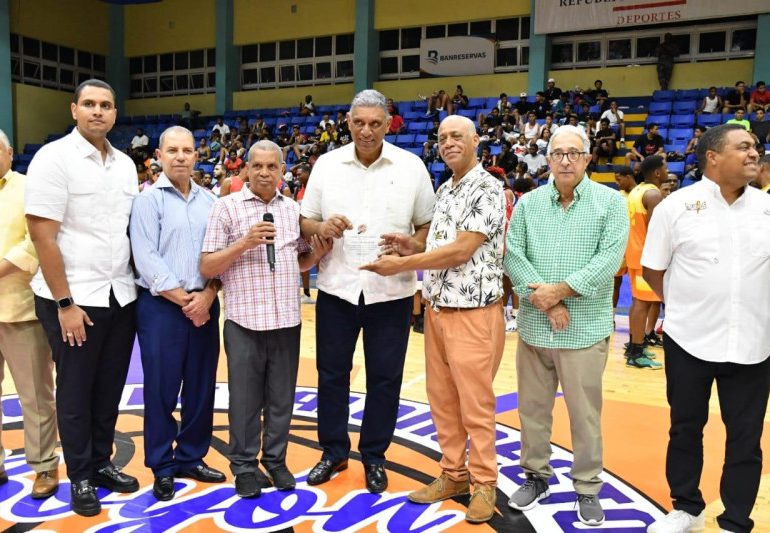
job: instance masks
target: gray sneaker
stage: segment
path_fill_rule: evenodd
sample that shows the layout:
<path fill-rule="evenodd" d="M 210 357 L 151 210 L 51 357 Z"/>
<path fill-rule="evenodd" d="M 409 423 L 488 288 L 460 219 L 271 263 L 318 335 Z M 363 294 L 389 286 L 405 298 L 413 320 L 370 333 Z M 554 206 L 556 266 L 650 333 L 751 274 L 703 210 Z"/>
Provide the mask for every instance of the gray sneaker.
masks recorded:
<path fill-rule="evenodd" d="M 527 511 L 535 507 L 540 500 L 550 496 L 548 482 L 536 476 L 528 475 L 527 479 L 523 485 L 521 485 L 517 491 L 513 493 L 508 503 L 509 507 L 522 511 Z"/>
<path fill-rule="evenodd" d="M 596 495 L 577 494 L 578 512 L 578 516 L 580 521 L 584 524 L 590 526 L 596 526 L 600 525 L 604 522 L 605 516 L 598 498 Z"/>

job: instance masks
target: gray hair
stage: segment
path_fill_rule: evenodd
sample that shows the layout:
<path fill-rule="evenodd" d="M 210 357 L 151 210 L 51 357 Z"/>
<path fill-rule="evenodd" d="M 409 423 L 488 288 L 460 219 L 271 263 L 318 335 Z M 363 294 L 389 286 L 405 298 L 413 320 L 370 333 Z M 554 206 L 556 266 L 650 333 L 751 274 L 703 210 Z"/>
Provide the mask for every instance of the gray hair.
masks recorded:
<path fill-rule="evenodd" d="M 378 91 L 373 89 L 366 89 L 356 94 L 353 99 L 350 106 L 351 110 L 355 107 L 380 107 L 385 113 L 386 117 L 389 116 L 386 97 Z"/>
<path fill-rule="evenodd" d="M 7 149 L 13 148 L 7 136 L 4 131 L 0 128 L 0 144 L 2 144 Z"/>
<path fill-rule="evenodd" d="M 192 139 L 194 148 L 195 144 L 194 134 L 188 129 L 182 126 L 172 126 L 163 131 L 159 137 L 158 148 L 161 149 L 164 143 L 164 140 L 167 134 L 174 133 L 186 134 Z"/>
<path fill-rule="evenodd" d="M 564 125 L 557 128 L 555 132 L 551 135 L 547 150 L 547 155 L 550 155 L 553 143 L 560 135 L 571 134 L 578 136 L 582 141 L 584 152 L 591 154 L 590 146 L 590 142 L 586 133 L 582 128 L 570 125 Z"/>
<path fill-rule="evenodd" d="M 283 157 L 283 153 L 281 149 L 275 142 L 268 140 L 261 140 L 254 143 L 249 150 L 248 155 L 248 159 L 251 160 L 252 153 L 256 151 L 275 151 L 278 155 L 279 161 L 282 165 L 284 162 Z"/>

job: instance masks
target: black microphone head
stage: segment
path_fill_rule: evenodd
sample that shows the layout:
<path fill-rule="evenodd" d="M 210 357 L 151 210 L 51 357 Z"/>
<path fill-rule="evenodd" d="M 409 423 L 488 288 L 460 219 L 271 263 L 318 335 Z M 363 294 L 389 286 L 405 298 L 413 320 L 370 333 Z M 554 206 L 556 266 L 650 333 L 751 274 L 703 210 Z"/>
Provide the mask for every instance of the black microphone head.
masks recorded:
<path fill-rule="evenodd" d="M 263 216 L 263 221 L 265 222 L 269 222 L 273 223 L 274 222 L 274 218 L 272 214 L 273 213 L 265 213 Z"/>

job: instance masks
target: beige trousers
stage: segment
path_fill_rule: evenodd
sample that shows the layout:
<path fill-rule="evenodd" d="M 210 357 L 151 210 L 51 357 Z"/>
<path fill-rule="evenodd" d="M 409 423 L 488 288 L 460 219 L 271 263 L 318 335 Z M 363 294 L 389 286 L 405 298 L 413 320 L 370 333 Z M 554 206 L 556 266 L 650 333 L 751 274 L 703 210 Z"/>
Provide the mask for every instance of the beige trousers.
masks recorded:
<path fill-rule="evenodd" d="M 549 462 L 551 454 L 550 440 L 553 420 L 552 414 L 558 385 L 561 384 L 569 416 L 574 458 L 571 473 L 575 490 L 579 494 L 596 495 L 603 485 L 598 475 L 603 471 L 601 420 L 602 396 L 602 379 L 608 355 L 609 340 L 605 339 L 585 349 L 550 349 L 531 346 L 519 339 L 517 350 L 517 367 L 522 443 L 520 464 L 525 472 L 546 479 L 553 475 L 553 470 Z"/>
<path fill-rule="evenodd" d="M 55 451 L 57 440 L 57 431 L 53 373 L 53 364 L 50 347 L 43 329 L 37 320 L 15 323 L 0 323 L 0 383 L 2 382 L 4 371 L 3 362 L 7 363 L 17 390 L 23 418 L 25 455 L 29 467 L 37 473 L 54 469 L 58 466 L 59 458 Z M 5 459 L 1 443 L 0 443 L 0 467 Z M 2 412 L 0 408 L 0 429 L 2 426 Z"/>
<path fill-rule="evenodd" d="M 489 306 L 470 310 L 434 309 L 426 306 L 425 327 L 425 346 L 427 393 L 438 441 L 443 454 L 440 463 L 443 471 L 455 482 L 467 479 L 469 472 L 474 484 L 496 486 L 498 472 L 497 468 L 495 416 L 496 400 L 492 385 L 501 360 L 505 341 L 505 324 L 503 316 L 502 301 Z M 466 466 L 467 439 L 470 438 L 470 452 Z"/>

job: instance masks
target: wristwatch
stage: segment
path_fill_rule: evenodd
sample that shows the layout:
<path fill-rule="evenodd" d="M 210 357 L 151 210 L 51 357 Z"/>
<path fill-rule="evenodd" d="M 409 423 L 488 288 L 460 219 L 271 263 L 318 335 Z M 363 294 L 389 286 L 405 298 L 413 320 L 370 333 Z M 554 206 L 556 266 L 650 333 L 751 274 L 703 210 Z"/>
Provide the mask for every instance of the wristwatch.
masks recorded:
<path fill-rule="evenodd" d="M 59 309 L 66 309 L 73 305 L 74 305 L 74 301 L 71 296 L 69 296 L 55 301 L 58 308 Z"/>

